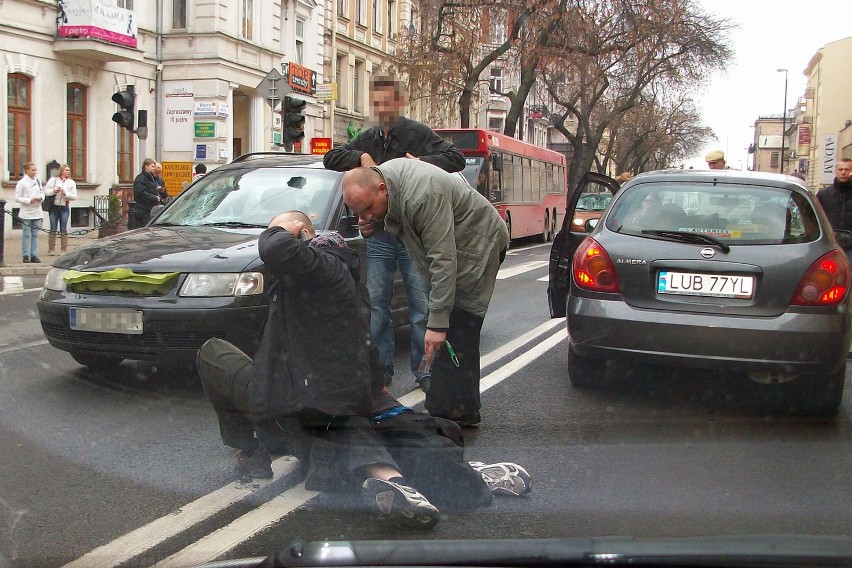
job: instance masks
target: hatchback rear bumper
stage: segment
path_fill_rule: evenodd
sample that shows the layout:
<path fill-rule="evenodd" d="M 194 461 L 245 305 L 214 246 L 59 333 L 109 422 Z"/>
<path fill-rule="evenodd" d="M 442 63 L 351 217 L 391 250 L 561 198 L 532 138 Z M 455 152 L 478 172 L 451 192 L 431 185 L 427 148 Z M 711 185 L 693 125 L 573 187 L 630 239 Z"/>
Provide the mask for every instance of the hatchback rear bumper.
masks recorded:
<path fill-rule="evenodd" d="M 632 362 L 751 371 L 776 369 L 798 374 L 834 373 L 844 367 L 852 337 L 850 313 L 804 313 L 788 312 L 776 317 L 754 317 L 728 316 L 635 309 L 621 301 L 571 296 L 569 300 L 567 326 L 572 350 L 579 355 Z"/>

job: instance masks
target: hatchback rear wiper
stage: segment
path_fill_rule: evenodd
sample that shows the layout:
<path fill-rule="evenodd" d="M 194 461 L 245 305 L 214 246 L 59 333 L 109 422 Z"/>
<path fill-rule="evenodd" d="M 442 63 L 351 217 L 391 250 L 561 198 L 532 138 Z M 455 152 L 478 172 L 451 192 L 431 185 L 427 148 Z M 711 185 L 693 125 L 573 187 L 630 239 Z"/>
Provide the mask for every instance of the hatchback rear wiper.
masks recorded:
<path fill-rule="evenodd" d="M 202 226 L 230 227 L 239 228 L 267 228 L 267 225 L 248 223 L 236 221 L 230 221 L 226 222 L 222 222 L 204 223 L 200 225 Z"/>
<path fill-rule="evenodd" d="M 642 234 L 658 236 L 682 242 L 698 244 L 708 244 L 716 246 L 726 253 L 730 252 L 730 247 L 719 239 L 700 233 L 687 232 L 667 230 L 641 230 Z"/>

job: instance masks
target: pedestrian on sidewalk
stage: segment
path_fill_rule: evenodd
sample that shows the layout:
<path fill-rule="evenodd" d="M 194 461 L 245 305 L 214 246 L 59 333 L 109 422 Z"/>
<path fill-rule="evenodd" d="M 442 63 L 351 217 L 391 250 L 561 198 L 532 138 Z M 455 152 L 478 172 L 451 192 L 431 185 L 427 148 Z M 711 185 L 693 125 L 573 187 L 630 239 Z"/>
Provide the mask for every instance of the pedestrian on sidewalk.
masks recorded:
<path fill-rule="evenodd" d="M 62 254 L 68 251 L 68 221 L 70 214 L 70 202 L 77 198 L 76 182 L 72 179 L 70 166 L 66 164 L 61 166 L 57 175 L 48 181 L 44 189 L 46 196 L 54 196 L 53 203 L 49 210 L 50 230 L 48 244 L 48 255 L 56 255 L 57 230 L 60 234 L 61 248 Z"/>
<path fill-rule="evenodd" d="M 133 208 L 132 214 L 128 220 L 128 229 L 134 229 L 144 226 L 150 219 L 152 208 L 161 202 L 160 190 L 160 186 L 155 174 L 157 164 L 155 160 L 151 158 L 146 158 L 143 162 L 143 171 L 138 174 L 135 179 L 133 185 L 135 206 Z"/>
<path fill-rule="evenodd" d="M 41 205 L 45 198 L 45 194 L 41 182 L 37 178 L 37 168 L 33 162 L 25 162 L 24 167 L 24 176 L 17 182 L 15 192 L 15 199 L 20 205 L 18 216 L 22 224 L 22 259 L 24 263 L 40 263 L 41 261 L 38 256 L 38 237 L 41 230 L 43 219 L 43 211 Z"/>

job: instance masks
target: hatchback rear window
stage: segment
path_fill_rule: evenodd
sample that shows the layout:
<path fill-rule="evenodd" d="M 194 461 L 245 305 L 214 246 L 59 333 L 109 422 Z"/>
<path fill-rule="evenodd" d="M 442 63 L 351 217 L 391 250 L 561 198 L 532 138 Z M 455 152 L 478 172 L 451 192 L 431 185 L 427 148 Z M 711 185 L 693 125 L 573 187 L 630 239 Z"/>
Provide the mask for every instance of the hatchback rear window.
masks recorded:
<path fill-rule="evenodd" d="M 627 189 L 615 205 L 606 222 L 607 228 L 614 231 L 652 237 L 649 231 L 670 231 L 705 234 L 732 244 L 774 244 L 810 242 L 819 237 L 820 231 L 815 212 L 805 196 L 789 190 L 743 185 L 639 184 Z"/>

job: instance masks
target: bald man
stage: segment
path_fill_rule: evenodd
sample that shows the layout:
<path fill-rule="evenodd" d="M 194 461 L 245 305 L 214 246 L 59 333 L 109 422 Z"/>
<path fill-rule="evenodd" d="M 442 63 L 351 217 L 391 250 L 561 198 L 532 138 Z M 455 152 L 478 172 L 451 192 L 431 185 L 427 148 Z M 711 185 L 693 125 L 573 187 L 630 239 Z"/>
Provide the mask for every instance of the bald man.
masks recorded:
<path fill-rule="evenodd" d="M 416 266 L 429 281 L 429 314 L 424 342 L 424 362 L 431 365 L 432 378 L 425 405 L 430 414 L 455 421 L 463 426 L 475 425 L 481 421 L 479 387 L 480 332 L 495 285 L 496 275 L 509 243 L 509 236 L 505 224 L 489 201 L 469 186 L 464 180 L 426 162 L 400 158 L 372 167 L 357 168 L 346 173 L 342 181 L 345 204 L 358 216 L 362 236 L 369 238 L 374 234 L 376 225 L 383 222 L 385 230 L 403 241 Z"/>

